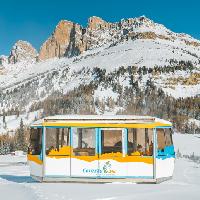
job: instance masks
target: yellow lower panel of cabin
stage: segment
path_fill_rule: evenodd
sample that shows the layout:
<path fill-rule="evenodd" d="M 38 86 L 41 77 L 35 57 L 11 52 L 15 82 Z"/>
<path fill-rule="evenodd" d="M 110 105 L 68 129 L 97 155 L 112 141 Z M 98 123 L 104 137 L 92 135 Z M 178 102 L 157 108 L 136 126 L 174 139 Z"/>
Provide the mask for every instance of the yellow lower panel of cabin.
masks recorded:
<path fill-rule="evenodd" d="M 28 160 L 31 161 L 32 161 L 40 165 L 44 164 L 43 163 L 43 161 L 39 159 L 39 155 L 34 155 L 28 154 L 27 157 Z"/>

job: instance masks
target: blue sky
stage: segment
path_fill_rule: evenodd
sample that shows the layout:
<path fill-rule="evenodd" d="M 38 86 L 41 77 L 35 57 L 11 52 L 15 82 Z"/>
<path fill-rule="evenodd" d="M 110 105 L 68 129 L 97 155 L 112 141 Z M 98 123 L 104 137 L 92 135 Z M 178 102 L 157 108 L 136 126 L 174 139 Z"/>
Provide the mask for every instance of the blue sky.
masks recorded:
<path fill-rule="evenodd" d="M 91 16 L 98 16 L 108 21 L 113 22 L 118 21 L 122 18 L 138 17 L 139 16 L 144 15 L 150 18 L 156 22 L 164 24 L 168 28 L 176 32 L 182 32 L 187 33 L 200 40 L 200 1 L 198 0 L 152 0 L 96 0 L 23 0 L 0 0 L 0 55 L 3 54 L 8 55 L 11 48 L 16 41 L 20 39 L 29 41 L 36 49 L 39 49 L 41 45 L 53 31 L 57 23 L 62 19 L 70 20 L 86 26 L 88 18 Z"/>

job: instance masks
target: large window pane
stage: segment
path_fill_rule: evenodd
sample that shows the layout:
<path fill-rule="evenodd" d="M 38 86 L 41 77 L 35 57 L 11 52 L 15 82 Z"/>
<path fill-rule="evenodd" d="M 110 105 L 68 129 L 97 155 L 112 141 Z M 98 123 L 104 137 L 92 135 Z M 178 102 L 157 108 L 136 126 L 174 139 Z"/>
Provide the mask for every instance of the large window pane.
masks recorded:
<path fill-rule="evenodd" d="M 157 129 L 157 136 L 158 150 L 163 150 L 164 152 L 165 144 L 165 136 L 164 129 Z"/>
<path fill-rule="evenodd" d="M 30 133 L 30 145 L 29 143 L 28 153 L 34 155 L 40 155 L 42 147 L 42 129 L 40 128 L 31 128 Z"/>
<path fill-rule="evenodd" d="M 96 132 L 94 128 L 88 129 L 90 128 L 74 128 L 73 131 L 73 154 L 76 156 L 94 156 L 95 154 L 95 147 L 96 141 L 95 143 L 96 136 Z"/>
<path fill-rule="evenodd" d="M 128 155 L 132 155 L 141 156 L 139 155 L 152 156 L 153 154 L 153 130 L 151 129 L 128 129 Z"/>
<path fill-rule="evenodd" d="M 63 147 L 65 146 L 69 146 L 69 129 L 67 128 L 47 128 L 46 131 L 46 154 L 49 155 L 64 155 L 69 153 L 66 150 L 66 148 L 64 152 L 62 151 L 64 150 Z"/>
<path fill-rule="evenodd" d="M 122 153 L 122 130 L 103 130 L 102 133 L 102 151 L 103 155 L 105 153 Z"/>
<path fill-rule="evenodd" d="M 158 150 L 164 151 L 164 149 L 166 146 L 170 146 L 173 145 L 172 138 L 172 134 L 171 129 L 157 129 L 157 136 L 158 146 Z"/>
<path fill-rule="evenodd" d="M 173 145 L 172 136 L 172 130 L 168 128 L 166 129 L 164 129 L 165 135 L 165 139 L 166 143 L 165 141 L 166 145 L 166 146 L 170 146 Z"/>

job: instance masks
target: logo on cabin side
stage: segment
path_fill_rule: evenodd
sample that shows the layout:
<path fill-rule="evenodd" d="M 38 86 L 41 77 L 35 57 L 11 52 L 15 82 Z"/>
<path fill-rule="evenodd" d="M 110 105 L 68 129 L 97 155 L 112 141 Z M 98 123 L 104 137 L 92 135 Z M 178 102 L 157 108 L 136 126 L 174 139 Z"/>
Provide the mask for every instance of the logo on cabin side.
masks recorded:
<path fill-rule="evenodd" d="M 83 173 L 90 173 L 100 175 L 104 175 L 104 174 L 108 175 L 112 175 L 116 173 L 116 171 L 112 169 L 112 165 L 110 161 L 106 161 L 102 168 L 103 169 L 89 169 L 85 168 L 83 169 Z"/>
<path fill-rule="evenodd" d="M 104 164 L 103 168 L 103 172 L 107 174 L 107 173 L 111 174 L 115 174 L 116 173 L 112 168 L 111 162 L 109 161 L 108 161 Z"/>

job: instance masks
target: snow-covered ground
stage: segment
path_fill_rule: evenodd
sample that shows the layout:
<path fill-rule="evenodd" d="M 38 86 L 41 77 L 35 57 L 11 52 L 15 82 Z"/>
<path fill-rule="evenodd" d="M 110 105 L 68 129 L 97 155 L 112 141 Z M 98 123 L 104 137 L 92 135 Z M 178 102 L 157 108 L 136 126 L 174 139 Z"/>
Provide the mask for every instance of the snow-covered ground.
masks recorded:
<path fill-rule="evenodd" d="M 186 134 L 181 134 L 175 133 L 173 136 L 173 137 L 176 153 L 179 149 L 179 151 L 182 155 L 189 155 L 189 156 L 194 154 L 195 156 L 199 156 L 200 158 L 200 134 L 192 134 L 194 135 Z"/>
<path fill-rule="evenodd" d="M 23 156 L 19 157 L 11 156 L 0 156 L 0 199 L 4 200 L 25 200 L 65 200 L 71 199 L 76 200 L 84 199 L 91 200 L 130 200 L 135 199 L 139 200 L 148 199 L 160 199 L 164 200 L 173 199 L 190 199 L 195 200 L 200 198 L 199 188 L 200 184 L 200 163 L 190 161 L 189 159 L 180 158 L 176 160 L 174 176 L 172 180 L 164 182 L 160 184 L 135 184 L 127 183 L 119 184 L 121 183 L 109 184 L 90 184 L 68 183 L 38 183 L 31 179 L 29 175 L 29 168 L 25 163 L 27 159 Z M 182 154 L 189 155 L 194 152 L 195 155 L 200 155 L 200 136 L 196 135 L 184 135 L 174 134 L 174 142 L 177 148 Z M 186 147 L 190 146 L 190 149 Z"/>

